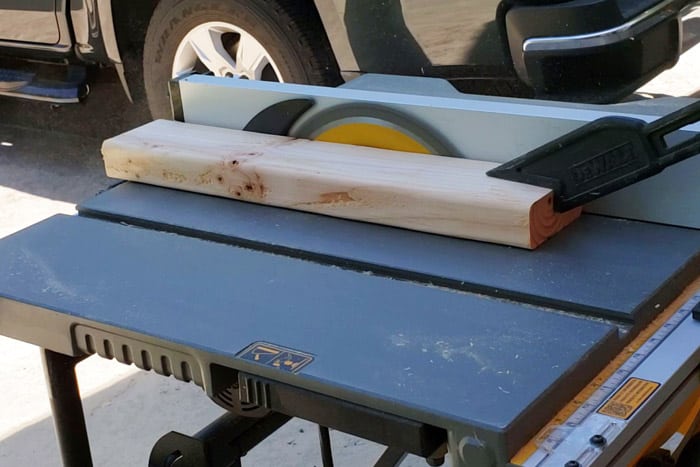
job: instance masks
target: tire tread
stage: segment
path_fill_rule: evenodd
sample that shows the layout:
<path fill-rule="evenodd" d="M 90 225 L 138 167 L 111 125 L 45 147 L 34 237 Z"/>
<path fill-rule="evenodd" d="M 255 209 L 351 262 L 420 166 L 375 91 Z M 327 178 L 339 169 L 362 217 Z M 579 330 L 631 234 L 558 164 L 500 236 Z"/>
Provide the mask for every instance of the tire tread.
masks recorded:
<path fill-rule="evenodd" d="M 170 112 L 166 83 L 170 77 L 167 61 L 176 47 L 171 36 L 185 33 L 183 25 L 197 17 L 206 17 L 210 21 L 216 18 L 215 12 L 221 11 L 223 21 L 225 16 L 246 20 L 254 28 L 261 20 L 266 24 L 262 27 L 267 30 L 268 42 L 273 37 L 279 38 L 281 42 L 267 45 L 282 55 L 291 76 L 284 79 L 301 84 L 336 86 L 342 83 L 340 72 L 318 13 L 312 0 L 161 0 L 156 7 L 151 18 L 146 35 L 143 56 L 143 67 L 144 85 L 149 106 L 153 118 L 168 118 Z"/>

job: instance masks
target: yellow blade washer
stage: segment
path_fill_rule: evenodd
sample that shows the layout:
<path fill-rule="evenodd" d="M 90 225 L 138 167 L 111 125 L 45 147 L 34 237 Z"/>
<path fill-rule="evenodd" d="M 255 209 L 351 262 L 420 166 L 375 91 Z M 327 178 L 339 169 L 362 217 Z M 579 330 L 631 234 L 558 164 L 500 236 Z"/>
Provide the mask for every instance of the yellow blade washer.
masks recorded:
<path fill-rule="evenodd" d="M 326 130 L 315 136 L 314 140 L 321 141 L 355 145 L 384 149 L 415 153 L 432 154 L 430 150 L 412 137 L 396 129 L 378 124 L 365 122 L 355 122 L 353 123 L 344 123 Z"/>
<path fill-rule="evenodd" d="M 431 130 L 428 124 L 406 116 L 390 108 L 369 104 L 354 104 L 332 107 L 313 113 L 313 108 L 303 117 L 294 126 L 289 136 L 327 142 L 347 144 L 422 154 L 457 156 L 460 155 L 442 140 L 437 132 Z"/>

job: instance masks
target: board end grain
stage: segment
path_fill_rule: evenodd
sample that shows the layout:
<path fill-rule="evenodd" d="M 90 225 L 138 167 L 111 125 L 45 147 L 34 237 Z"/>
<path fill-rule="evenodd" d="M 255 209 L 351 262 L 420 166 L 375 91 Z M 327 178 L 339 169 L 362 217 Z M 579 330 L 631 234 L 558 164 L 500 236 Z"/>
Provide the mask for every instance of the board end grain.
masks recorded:
<path fill-rule="evenodd" d="M 562 213 L 555 212 L 553 208 L 553 193 L 550 193 L 533 204 L 530 211 L 530 249 L 534 249 L 559 232 L 578 218 L 582 212 L 582 208 L 578 207 Z"/>

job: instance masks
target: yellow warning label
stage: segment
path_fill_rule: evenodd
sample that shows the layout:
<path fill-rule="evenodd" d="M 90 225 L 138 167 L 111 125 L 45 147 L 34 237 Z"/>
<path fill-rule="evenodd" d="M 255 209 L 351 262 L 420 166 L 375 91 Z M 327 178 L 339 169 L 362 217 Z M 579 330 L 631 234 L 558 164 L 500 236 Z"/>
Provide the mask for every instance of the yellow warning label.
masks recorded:
<path fill-rule="evenodd" d="M 647 400 L 660 385 L 659 383 L 637 378 L 629 378 L 622 387 L 618 389 L 610 399 L 598 409 L 598 413 L 620 419 L 626 420 Z"/>
<path fill-rule="evenodd" d="M 640 332 L 638 336 L 620 353 L 585 387 L 550 420 L 529 442 L 525 444 L 511 460 L 511 464 L 522 465 L 535 453 L 550 434 L 560 426 L 565 425 L 567 421 L 585 402 L 589 400 L 602 385 L 636 352 L 682 307 L 694 294 L 700 292 L 700 277 L 698 277 L 662 312 L 644 329 Z"/>

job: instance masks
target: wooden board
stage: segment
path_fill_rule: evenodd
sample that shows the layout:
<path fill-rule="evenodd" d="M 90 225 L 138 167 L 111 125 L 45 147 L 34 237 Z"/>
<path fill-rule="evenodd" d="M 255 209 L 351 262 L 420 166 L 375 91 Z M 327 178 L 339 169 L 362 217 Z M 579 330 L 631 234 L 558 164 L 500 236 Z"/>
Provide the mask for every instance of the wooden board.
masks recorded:
<path fill-rule="evenodd" d="M 551 190 L 488 177 L 484 173 L 498 164 L 480 161 L 409 153 L 267 135 L 170 121 L 158 120 L 105 141 L 102 147 L 107 175 L 111 177 L 346 218 L 383 224 L 434 233 L 533 249 L 578 217 L 580 209 L 561 214 L 553 212 Z"/>

